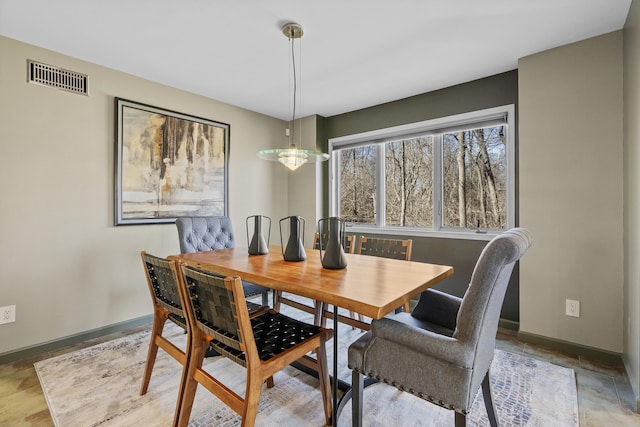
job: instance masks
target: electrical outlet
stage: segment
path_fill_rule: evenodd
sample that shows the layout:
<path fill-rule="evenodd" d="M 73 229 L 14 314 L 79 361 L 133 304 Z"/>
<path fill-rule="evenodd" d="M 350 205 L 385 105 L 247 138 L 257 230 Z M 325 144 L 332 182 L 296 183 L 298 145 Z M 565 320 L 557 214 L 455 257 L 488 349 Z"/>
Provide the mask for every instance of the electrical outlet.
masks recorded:
<path fill-rule="evenodd" d="M 12 323 L 15 322 L 15 314 L 16 308 L 15 304 L 10 306 L 0 307 L 0 324 Z"/>
<path fill-rule="evenodd" d="M 566 314 L 567 316 L 576 317 L 580 317 L 580 302 L 577 300 L 571 300 L 567 299 L 566 302 Z"/>

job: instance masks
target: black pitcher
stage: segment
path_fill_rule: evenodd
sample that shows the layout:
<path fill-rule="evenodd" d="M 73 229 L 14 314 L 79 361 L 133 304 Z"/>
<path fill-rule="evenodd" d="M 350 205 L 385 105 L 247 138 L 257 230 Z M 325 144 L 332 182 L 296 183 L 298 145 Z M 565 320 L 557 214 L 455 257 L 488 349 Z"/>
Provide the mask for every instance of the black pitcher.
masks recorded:
<path fill-rule="evenodd" d="M 268 246 L 270 238 L 271 219 L 269 217 L 260 215 L 248 216 L 246 222 L 248 253 L 251 255 L 263 255 L 268 254 L 269 251 Z M 266 242 L 262 233 L 262 222 L 263 218 L 268 219 L 268 236 Z M 253 218 L 254 232 L 253 237 L 249 241 L 249 220 Z"/>
<path fill-rule="evenodd" d="M 319 244 L 321 261 L 323 268 L 330 269 L 343 269 L 347 267 L 347 262 L 344 251 L 343 246 L 345 235 L 345 221 L 336 217 L 324 218 L 318 221 L 318 232 L 322 237 L 322 224 L 326 223 L 328 237 L 326 247 L 323 248 L 323 240 L 321 236 L 319 239 Z"/>
<path fill-rule="evenodd" d="M 280 220 L 280 234 L 283 251 L 283 258 L 287 261 L 302 261 L 306 260 L 306 255 L 303 244 L 304 236 L 305 221 L 303 217 L 297 216 L 290 216 Z M 289 220 L 290 228 L 289 238 L 285 249 L 282 234 L 282 222 L 288 220 Z"/>

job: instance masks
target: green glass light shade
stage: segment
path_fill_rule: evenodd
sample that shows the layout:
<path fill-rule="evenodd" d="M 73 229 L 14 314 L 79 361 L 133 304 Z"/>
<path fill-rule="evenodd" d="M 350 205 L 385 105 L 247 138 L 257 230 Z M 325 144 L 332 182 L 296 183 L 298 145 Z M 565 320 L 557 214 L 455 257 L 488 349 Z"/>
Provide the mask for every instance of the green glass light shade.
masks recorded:
<path fill-rule="evenodd" d="M 258 157 L 267 160 L 278 161 L 291 170 L 295 170 L 299 167 L 308 162 L 318 162 L 327 160 L 330 156 L 328 154 L 317 151 L 298 149 L 295 145 L 291 145 L 291 147 L 286 149 L 268 149 L 262 150 L 257 153 Z"/>

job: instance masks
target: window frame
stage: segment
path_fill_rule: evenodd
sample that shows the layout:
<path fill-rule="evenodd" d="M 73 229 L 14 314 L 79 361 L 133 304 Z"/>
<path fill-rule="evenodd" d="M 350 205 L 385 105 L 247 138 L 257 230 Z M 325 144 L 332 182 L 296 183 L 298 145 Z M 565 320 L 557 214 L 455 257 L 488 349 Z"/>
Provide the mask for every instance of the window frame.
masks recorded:
<path fill-rule="evenodd" d="M 455 131 L 494 126 L 501 124 L 506 126 L 506 165 L 507 169 L 506 188 L 506 230 L 515 226 L 516 145 L 515 134 L 515 104 L 501 106 L 391 127 L 328 139 L 329 163 L 329 212 L 331 216 L 338 216 L 338 197 L 340 185 L 338 169 L 339 165 L 338 158 L 333 152 L 347 148 L 368 145 L 376 145 L 376 206 L 375 225 L 359 224 L 348 224 L 348 231 L 358 233 L 367 233 L 479 240 L 488 240 L 505 230 L 489 230 L 469 228 L 444 227 L 442 215 L 443 186 L 442 177 L 442 134 Z M 434 187 L 433 226 L 429 228 L 415 227 L 384 226 L 386 207 L 385 209 L 384 143 L 400 139 L 428 135 L 434 136 L 433 149 L 433 183 Z"/>

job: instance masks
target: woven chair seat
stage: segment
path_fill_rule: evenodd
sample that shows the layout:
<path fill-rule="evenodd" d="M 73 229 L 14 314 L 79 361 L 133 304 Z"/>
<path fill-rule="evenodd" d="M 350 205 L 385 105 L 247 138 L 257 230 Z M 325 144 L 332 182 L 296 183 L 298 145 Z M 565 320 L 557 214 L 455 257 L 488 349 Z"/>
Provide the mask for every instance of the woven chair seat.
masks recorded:
<path fill-rule="evenodd" d="M 318 334 L 323 330 L 318 326 L 304 323 L 274 311 L 271 311 L 252 320 L 252 326 L 259 354 L 261 360 L 268 360 L 273 357 L 302 342 Z"/>
<path fill-rule="evenodd" d="M 253 332 L 259 356 L 262 361 L 266 361 L 309 338 L 313 337 L 322 332 L 322 328 L 312 325 L 304 323 L 271 310 L 251 320 Z M 210 342 L 210 345 L 223 355 L 246 367 L 245 353 L 234 348 L 223 342 L 225 338 L 221 338 L 221 340 L 215 339 Z M 238 341 L 238 337 L 225 333 L 216 328 L 212 328 L 212 332 L 217 332 L 216 336 L 227 335 L 231 341 Z"/>

